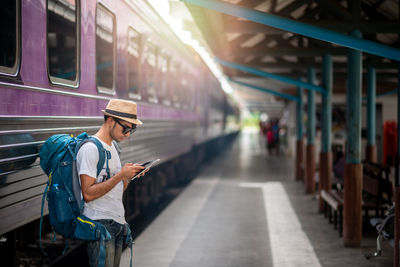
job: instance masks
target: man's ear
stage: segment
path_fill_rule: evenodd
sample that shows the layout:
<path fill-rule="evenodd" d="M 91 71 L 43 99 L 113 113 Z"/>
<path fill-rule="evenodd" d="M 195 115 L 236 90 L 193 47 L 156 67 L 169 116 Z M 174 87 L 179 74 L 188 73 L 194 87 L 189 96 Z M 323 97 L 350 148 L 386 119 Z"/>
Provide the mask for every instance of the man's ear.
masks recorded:
<path fill-rule="evenodd" d="M 110 128 L 114 123 L 114 119 L 112 117 L 108 117 L 105 123 L 106 123 L 106 126 L 107 124 Z"/>

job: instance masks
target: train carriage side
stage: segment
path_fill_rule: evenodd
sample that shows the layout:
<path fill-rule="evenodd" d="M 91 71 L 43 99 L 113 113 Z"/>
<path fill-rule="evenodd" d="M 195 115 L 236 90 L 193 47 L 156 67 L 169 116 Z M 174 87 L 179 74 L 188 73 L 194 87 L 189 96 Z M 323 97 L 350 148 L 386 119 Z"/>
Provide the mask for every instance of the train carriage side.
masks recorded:
<path fill-rule="evenodd" d="M 173 163 L 186 158 L 198 163 L 204 158 L 204 146 L 225 133 L 226 98 L 218 85 L 200 59 L 174 37 L 163 22 L 144 1 L 67 1 L 48 0 L 44 1 L 7 1 L 2 5 L 7 21 L 15 21 L 14 26 L 2 28 L 2 36 L 11 36 L 9 44 L 2 44 L 0 75 L 0 195 L 0 235 L 4 234 L 32 222 L 36 223 L 40 216 L 41 198 L 47 179 L 39 167 L 38 151 L 40 146 L 49 136 L 59 133 L 79 134 L 83 131 L 94 134 L 103 121 L 100 111 L 110 98 L 118 97 L 133 100 L 138 103 L 139 117 L 145 122 L 130 140 L 123 143 L 122 162 L 138 162 L 157 157 L 162 159 L 164 168 L 156 169 L 145 179 L 128 188 L 137 197 L 125 199 L 128 217 L 133 217 L 140 213 L 140 208 L 159 198 L 163 188 L 177 182 L 170 176 L 178 176 Z"/>

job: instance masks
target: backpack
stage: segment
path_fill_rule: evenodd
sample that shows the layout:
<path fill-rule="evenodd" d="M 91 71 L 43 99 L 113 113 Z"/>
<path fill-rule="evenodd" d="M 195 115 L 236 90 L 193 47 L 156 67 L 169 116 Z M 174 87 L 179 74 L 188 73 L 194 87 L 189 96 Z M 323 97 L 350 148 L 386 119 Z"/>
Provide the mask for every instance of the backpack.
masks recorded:
<path fill-rule="evenodd" d="M 47 253 L 43 250 L 41 242 L 41 235 L 43 216 L 44 200 L 47 199 L 49 215 L 49 220 L 54 232 L 56 232 L 67 238 L 85 240 L 100 240 L 99 266 L 104 266 L 106 254 L 105 242 L 111 239 L 111 235 L 102 224 L 92 220 L 81 214 L 84 202 L 81 195 L 81 191 L 76 164 L 76 156 L 81 146 L 88 142 L 94 143 L 98 149 L 99 155 L 99 160 L 97 166 L 97 176 L 99 175 L 107 159 L 106 169 L 108 177 L 110 177 L 108 165 L 109 156 L 107 152 L 103 147 L 100 141 L 84 132 L 76 137 L 65 134 L 54 135 L 47 139 L 40 150 L 40 165 L 44 172 L 48 175 L 49 179 L 43 194 L 42 201 L 39 237 L 40 239 L 40 247 L 45 256 Z M 132 242 L 129 226 L 125 242 L 131 247 Z M 67 244 L 63 252 L 64 253 L 69 245 Z"/>

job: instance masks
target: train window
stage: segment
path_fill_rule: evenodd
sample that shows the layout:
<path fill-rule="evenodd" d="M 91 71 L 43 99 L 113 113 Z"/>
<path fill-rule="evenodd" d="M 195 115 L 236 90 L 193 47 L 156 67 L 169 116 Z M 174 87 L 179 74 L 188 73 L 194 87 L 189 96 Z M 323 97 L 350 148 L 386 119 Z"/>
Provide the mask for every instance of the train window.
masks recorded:
<path fill-rule="evenodd" d="M 171 101 L 175 107 L 180 107 L 179 97 L 181 85 L 180 87 L 180 77 L 179 79 L 180 73 L 180 64 L 177 62 L 175 62 L 171 64 L 170 75 L 169 84 Z"/>
<path fill-rule="evenodd" d="M 188 104 L 189 98 L 188 93 L 189 95 L 188 82 L 188 76 L 189 78 L 188 72 L 184 71 L 186 72 L 182 72 L 180 77 L 181 85 L 181 91 L 180 98 L 184 109 L 188 109 Z"/>
<path fill-rule="evenodd" d="M 60 0 L 47 0 L 47 50 L 48 72 L 51 83 L 61 85 L 77 87 L 79 79 L 79 37 L 80 27 L 78 11 L 79 9 L 79 1 L 75 0 L 70 0 L 66 1 Z"/>
<path fill-rule="evenodd" d="M 157 103 L 156 86 L 156 79 L 157 57 L 157 48 L 155 44 L 150 41 L 149 40 L 146 44 L 144 55 L 144 62 L 143 66 L 144 74 L 143 76 L 145 77 L 144 86 L 147 93 L 147 97 L 149 102 L 152 102 Z"/>
<path fill-rule="evenodd" d="M 139 72 L 140 68 L 140 64 L 139 60 L 141 45 L 141 37 L 139 33 L 132 28 L 130 26 L 128 29 L 128 49 L 127 47 L 128 63 L 127 69 L 128 75 L 127 74 L 128 83 L 128 87 L 129 97 L 133 98 L 140 99 L 139 90 L 140 80 L 140 76 Z"/>
<path fill-rule="evenodd" d="M 189 110 L 193 110 L 194 106 L 194 95 L 196 83 L 195 75 L 191 72 L 190 73 L 188 77 L 188 81 L 190 81 L 190 84 L 187 85 L 186 90 L 186 96 L 188 108 Z"/>
<path fill-rule="evenodd" d="M 109 11 L 103 6 L 99 3 L 97 7 L 96 18 L 96 76 L 97 88 L 100 93 L 115 94 L 115 18 L 114 14 Z"/>
<path fill-rule="evenodd" d="M 169 68 L 170 58 L 167 54 L 163 53 L 159 58 L 159 70 L 160 74 L 158 75 L 159 81 L 159 85 L 160 95 L 163 100 L 164 105 L 170 105 L 170 100 L 168 94 L 168 76 Z"/>
<path fill-rule="evenodd" d="M 0 14 L 0 22 L 2 26 L 0 29 L 0 72 L 5 74 L 12 75 L 16 75 L 18 70 L 19 62 L 19 1 L 11 0 L 7 0 L 2 2 L 2 6 Z"/>

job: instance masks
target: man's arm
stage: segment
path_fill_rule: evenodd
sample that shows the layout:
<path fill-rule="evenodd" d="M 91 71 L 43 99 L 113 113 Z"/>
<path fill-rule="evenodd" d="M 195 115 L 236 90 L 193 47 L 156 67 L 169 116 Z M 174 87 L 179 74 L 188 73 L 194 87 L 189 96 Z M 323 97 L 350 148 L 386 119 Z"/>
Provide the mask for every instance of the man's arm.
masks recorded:
<path fill-rule="evenodd" d="M 127 188 L 132 178 L 128 178 L 130 179 L 125 179 L 123 180 L 124 184 L 124 190 L 123 188 L 124 192 Z M 148 169 L 147 169 L 139 175 L 138 174 L 138 178 L 143 176 L 150 170 Z M 142 166 L 144 165 L 139 165 Z"/>
<path fill-rule="evenodd" d="M 120 181 L 124 181 L 124 190 L 125 190 L 130 179 L 144 168 L 143 166 L 130 163 L 126 163 L 119 173 L 109 179 L 103 182 L 95 184 L 96 179 L 95 178 L 85 174 L 80 174 L 82 194 L 85 202 L 89 202 L 98 198 L 104 195 L 114 188 Z"/>
<path fill-rule="evenodd" d="M 130 181 L 124 180 L 123 182 L 124 184 L 123 191 L 125 191 L 127 189 L 129 182 Z"/>

